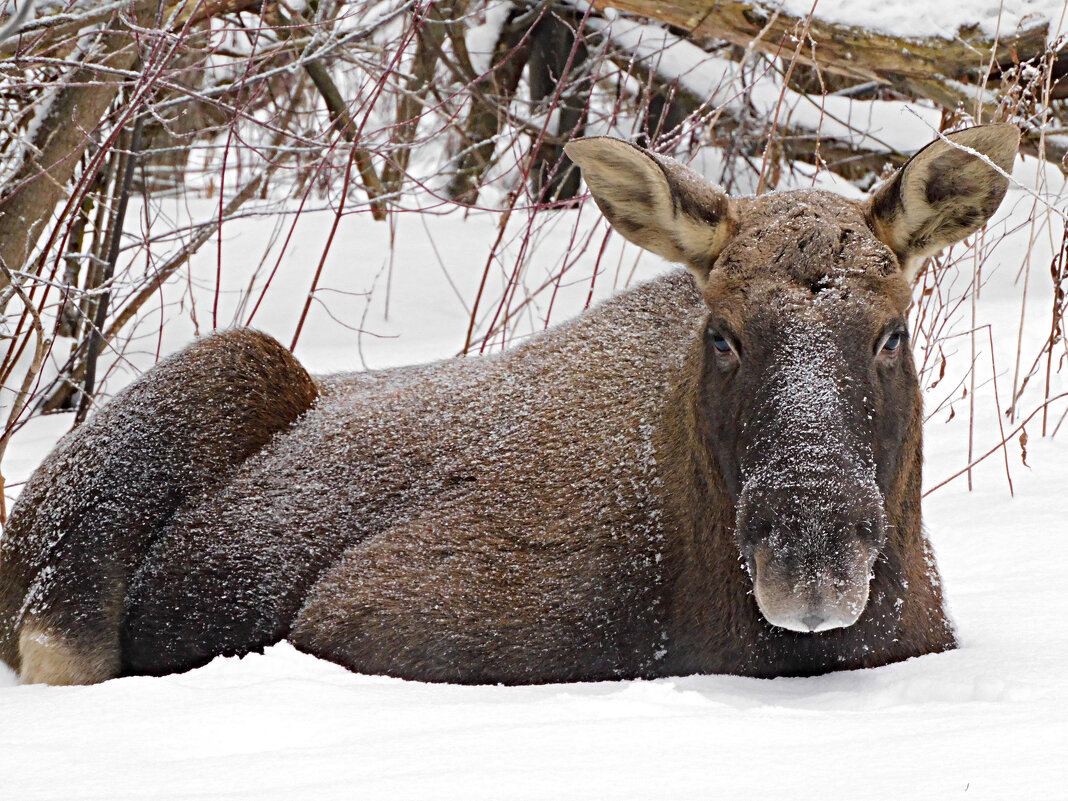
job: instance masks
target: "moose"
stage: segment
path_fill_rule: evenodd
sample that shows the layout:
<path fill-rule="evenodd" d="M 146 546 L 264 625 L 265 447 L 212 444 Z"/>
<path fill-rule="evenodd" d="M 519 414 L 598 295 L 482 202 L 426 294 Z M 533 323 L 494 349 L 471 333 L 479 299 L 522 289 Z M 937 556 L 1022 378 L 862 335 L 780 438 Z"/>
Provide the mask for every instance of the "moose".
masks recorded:
<path fill-rule="evenodd" d="M 575 140 L 566 147 L 608 222 L 626 239 L 685 268 L 630 289 L 500 355 L 313 379 L 285 348 L 261 332 L 233 330 L 208 336 L 150 370 L 63 439 L 20 493 L 0 547 L 0 656 L 26 683 L 81 684 L 132 674 L 160 675 L 194 668 L 219 655 L 243 655 L 286 638 L 299 649 L 359 671 L 427 681 L 520 684 L 717 673 L 774 678 L 876 666 L 955 647 L 932 551 L 921 524 L 922 401 L 905 322 L 915 277 L 926 257 L 978 230 L 1003 201 L 1020 136 L 1014 125 L 992 124 L 938 136 L 862 203 L 816 189 L 733 198 L 671 159 L 606 136 Z"/>

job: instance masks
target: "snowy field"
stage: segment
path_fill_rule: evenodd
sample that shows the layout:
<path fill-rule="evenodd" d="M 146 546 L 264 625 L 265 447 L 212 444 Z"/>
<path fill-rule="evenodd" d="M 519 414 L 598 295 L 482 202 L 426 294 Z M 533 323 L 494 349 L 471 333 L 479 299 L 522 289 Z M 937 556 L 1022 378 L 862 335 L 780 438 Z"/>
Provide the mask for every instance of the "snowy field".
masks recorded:
<path fill-rule="evenodd" d="M 85 689 L 17 685 L 10 674 L 0 678 L 0 800 L 42 799 L 648 798 L 1068 799 L 1068 638 L 1064 623 L 1068 566 L 1068 430 L 1042 441 L 1037 417 L 1028 428 L 1027 467 L 1015 439 L 1007 454 L 1015 495 L 1011 497 L 1000 453 L 975 469 L 973 493 L 960 477 L 926 498 L 925 512 L 962 648 L 884 668 L 805 679 L 756 680 L 721 676 L 519 688 L 430 685 L 354 674 L 281 645 L 242 659 L 221 659 L 182 676 L 119 679 Z M 297 353 L 314 373 L 424 361 L 454 355 L 463 345 L 468 310 L 499 221 L 493 215 L 399 216 L 391 262 L 389 230 L 356 214 L 344 219 Z M 278 221 L 265 217 L 227 224 L 221 251 L 207 245 L 194 263 L 194 281 L 168 285 L 166 303 L 174 319 L 161 343 L 147 334 L 115 364 L 106 389 L 112 393 L 156 358 L 211 329 L 217 262 L 224 265 L 216 320 L 222 328 L 249 317 L 239 302 Z M 333 214 L 306 214 L 267 299 L 252 323 L 288 343 Z M 1002 241 L 987 264 L 976 320 L 992 326 L 997 365 L 1013 365 L 1022 289 L 1015 271 L 1031 234 L 1026 225 Z M 926 428 L 926 486 L 932 487 L 967 464 L 967 402 L 932 416 Z M 668 268 L 613 237 L 601 261 L 593 292 L 597 298 Z M 1050 234 L 1038 232 L 1023 352 L 1034 353 L 1048 331 Z M 53 416 L 26 427 L 4 461 L 10 482 L 22 482 L 70 422 Z M 602 229 L 553 306 L 554 322 L 579 312 L 587 300 Z M 543 232 L 539 248 L 558 255 L 576 228 L 584 229 L 599 217 L 589 202 L 580 214 L 561 211 Z M 976 454 L 1000 440 L 991 382 L 983 380 L 976 396 Z M 1012 189 L 989 234 L 1015 229 L 1031 215 L 1032 197 L 1020 187 Z M 963 344 L 951 356 L 946 380 L 926 396 L 929 411 L 939 406 L 970 358 Z M 1034 186 L 1034 161 L 1018 163 L 1015 175 L 1026 186 Z M 212 205 L 172 210 L 202 220 Z M 538 328 L 544 305 L 532 304 L 528 328 Z M 1068 390 L 1064 376 L 1054 376 L 1053 395 Z M 1005 366 L 998 369 L 1003 405 L 1006 393 Z"/>

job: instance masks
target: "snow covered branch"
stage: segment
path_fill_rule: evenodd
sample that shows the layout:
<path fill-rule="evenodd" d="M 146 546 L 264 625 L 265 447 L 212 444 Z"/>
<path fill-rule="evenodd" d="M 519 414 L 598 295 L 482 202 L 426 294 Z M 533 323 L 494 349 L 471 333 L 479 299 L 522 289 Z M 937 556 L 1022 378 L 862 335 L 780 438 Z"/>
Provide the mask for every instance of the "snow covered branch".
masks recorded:
<path fill-rule="evenodd" d="M 597 9 L 617 9 L 685 29 L 691 38 L 710 37 L 777 58 L 788 57 L 796 51 L 796 59 L 803 64 L 858 81 L 885 85 L 909 97 L 929 99 L 954 114 L 962 110 L 979 120 L 999 119 L 1002 78 L 1011 83 L 1020 65 L 1045 63 L 1050 76 L 1048 100 L 1068 98 L 1068 44 L 1050 27 L 1057 22 L 1039 15 L 1012 20 L 995 17 L 985 25 L 972 22 L 954 28 L 905 34 L 884 32 L 878 5 L 856 3 L 852 18 L 838 7 L 847 21 L 823 18 L 820 4 L 790 0 L 778 4 L 732 0 L 592 0 Z M 1062 144 L 1054 143 L 1051 153 L 1059 162 L 1064 156 Z M 1033 130 L 1029 149 L 1037 153 L 1036 140 L 1041 131 Z"/>

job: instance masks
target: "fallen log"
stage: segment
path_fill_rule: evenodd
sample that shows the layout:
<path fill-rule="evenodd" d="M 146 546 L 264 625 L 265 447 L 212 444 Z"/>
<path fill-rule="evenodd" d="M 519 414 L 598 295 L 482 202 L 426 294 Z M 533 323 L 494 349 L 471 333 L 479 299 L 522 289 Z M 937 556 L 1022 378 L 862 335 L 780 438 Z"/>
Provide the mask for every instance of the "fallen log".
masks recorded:
<path fill-rule="evenodd" d="M 809 65 L 861 81 L 875 81 L 892 86 L 896 91 L 917 98 L 927 98 L 953 114 L 963 110 L 980 121 L 994 119 L 999 107 L 1001 77 L 1021 64 L 1046 62 L 1050 71 L 1049 100 L 1068 98 L 1068 46 L 1061 42 L 1059 51 L 1050 52 L 1048 41 L 1050 21 L 1041 17 L 1025 18 L 1018 29 L 1005 32 L 996 39 L 976 26 L 961 28 L 954 37 L 905 37 L 819 19 L 799 17 L 760 3 L 741 0 L 592 0 L 597 10 L 613 9 L 664 22 L 687 31 L 692 38 L 709 37 Z M 1046 158 L 1063 164 L 1068 142 L 1047 139 L 1043 144 Z M 1025 137 L 1024 152 L 1038 153 L 1037 130 Z"/>

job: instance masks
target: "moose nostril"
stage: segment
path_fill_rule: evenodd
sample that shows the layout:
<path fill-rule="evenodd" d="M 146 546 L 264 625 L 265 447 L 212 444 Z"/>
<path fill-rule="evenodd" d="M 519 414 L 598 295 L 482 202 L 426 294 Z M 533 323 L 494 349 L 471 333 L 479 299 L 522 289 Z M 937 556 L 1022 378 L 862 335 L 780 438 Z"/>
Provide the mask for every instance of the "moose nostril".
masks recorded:
<path fill-rule="evenodd" d="M 802 623 L 811 631 L 815 631 L 825 618 L 819 615 L 813 614 L 802 617 Z"/>

